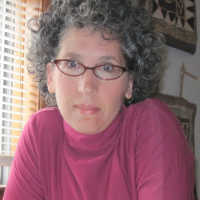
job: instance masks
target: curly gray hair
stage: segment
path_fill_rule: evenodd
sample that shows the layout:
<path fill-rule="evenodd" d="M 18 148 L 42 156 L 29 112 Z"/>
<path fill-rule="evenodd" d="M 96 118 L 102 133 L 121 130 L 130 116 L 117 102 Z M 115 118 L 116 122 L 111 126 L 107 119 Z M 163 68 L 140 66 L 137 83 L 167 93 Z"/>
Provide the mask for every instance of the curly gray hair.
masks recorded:
<path fill-rule="evenodd" d="M 128 105 L 141 101 L 148 97 L 149 93 L 157 86 L 159 78 L 158 70 L 163 59 L 163 51 L 164 37 L 159 33 L 151 29 L 151 17 L 147 10 L 134 4 L 131 0 L 54 0 L 51 4 L 46 12 L 42 14 L 38 19 L 32 18 L 28 24 L 32 38 L 27 57 L 29 61 L 28 70 L 30 74 L 34 76 L 34 80 L 38 83 L 38 87 L 41 94 L 48 106 L 57 106 L 55 95 L 49 93 L 47 86 L 47 79 L 46 66 L 51 60 L 55 58 L 59 50 L 59 42 L 65 32 L 71 28 L 82 28 L 86 27 L 93 31 L 97 31 L 101 33 L 103 38 L 108 40 L 112 40 L 116 39 L 121 41 L 122 45 L 122 51 L 128 68 L 133 77 L 134 85 L 131 99 L 125 99 L 123 104 Z"/>

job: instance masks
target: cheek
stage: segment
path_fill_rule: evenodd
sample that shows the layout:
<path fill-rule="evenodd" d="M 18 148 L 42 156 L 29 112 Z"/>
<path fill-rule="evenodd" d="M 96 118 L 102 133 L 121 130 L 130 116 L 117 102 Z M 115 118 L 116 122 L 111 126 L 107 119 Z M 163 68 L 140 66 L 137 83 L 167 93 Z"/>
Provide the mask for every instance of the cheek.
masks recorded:
<path fill-rule="evenodd" d="M 124 87 L 124 82 L 118 84 L 116 84 L 110 87 L 106 87 L 107 92 L 105 93 L 107 94 L 105 98 L 105 101 L 109 101 L 109 103 L 112 107 L 112 105 L 115 106 L 121 107 L 123 103 L 127 89 L 126 84 Z"/>
<path fill-rule="evenodd" d="M 118 114 L 122 108 L 124 99 L 124 93 L 120 93 L 118 90 L 113 90 L 113 89 L 108 93 L 107 94 L 109 95 L 105 96 L 104 95 L 103 103 L 104 101 L 104 105 L 106 109 L 105 116 L 106 116 L 104 120 L 109 121 L 111 123 Z"/>
<path fill-rule="evenodd" d="M 68 77 L 58 77 L 56 86 L 55 91 L 56 97 L 58 102 L 63 102 L 69 100 L 67 99 L 71 99 L 74 98 L 76 93 L 77 93 L 77 86 L 76 82 L 68 80 Z"/>

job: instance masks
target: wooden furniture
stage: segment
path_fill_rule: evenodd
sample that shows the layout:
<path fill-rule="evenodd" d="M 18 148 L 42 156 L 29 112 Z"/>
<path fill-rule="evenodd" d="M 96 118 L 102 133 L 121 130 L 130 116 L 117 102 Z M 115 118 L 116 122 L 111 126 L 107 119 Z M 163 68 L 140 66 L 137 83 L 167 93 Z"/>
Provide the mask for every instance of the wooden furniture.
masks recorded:
<path fill-rule="evenodd" d="M 4 187 L 0 187 L 0 200 L 4 199 L 3 198 L 3 196 L 5 188 Z"/>

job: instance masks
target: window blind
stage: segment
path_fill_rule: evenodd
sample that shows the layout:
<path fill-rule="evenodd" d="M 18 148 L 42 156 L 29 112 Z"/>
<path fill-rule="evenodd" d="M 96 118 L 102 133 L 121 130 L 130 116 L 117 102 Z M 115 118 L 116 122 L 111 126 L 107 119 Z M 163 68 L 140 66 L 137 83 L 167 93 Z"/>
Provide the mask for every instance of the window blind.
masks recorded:
<path fill-rule="evenodd" d="M 26 52 L 27 36 L 28 32 L 27 27 L 27 22 L 31 17 L 40 15 L 41 9 L 41 0 L 0 0 L 0 168 L 0 185 L 5 185 L 7 181 L 12 160 L 19 138 L 21 132 L 30 115 L 34 112 L 38 110 L 38 92 L 35 85 L 32 82 L 26 69 Z"/>

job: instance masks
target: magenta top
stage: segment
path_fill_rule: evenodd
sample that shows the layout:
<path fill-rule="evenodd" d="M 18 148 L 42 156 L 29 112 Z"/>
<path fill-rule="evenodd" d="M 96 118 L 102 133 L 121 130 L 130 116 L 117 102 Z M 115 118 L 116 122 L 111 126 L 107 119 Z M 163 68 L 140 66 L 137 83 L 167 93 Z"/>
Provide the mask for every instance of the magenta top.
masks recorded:
<path fill-rule="evenodd" d="M 147 99 L 143 102 L 135 104 L 127 108 L 124 107 L 110 126 L 105 130 L 97 134 L 91 135 L 84 135 L 76 131 L 65 122 L 57 108 L 50 108 L 44 109 L 31 116 L 24 129 L 19 142 L 15 155 L 10 175 L 3 200 L 190 200 L 194 199 L 193 193 L 194 183 L 194 156 L 188 145 L 177 119 L 166 105 L 159 101 Z"/>

